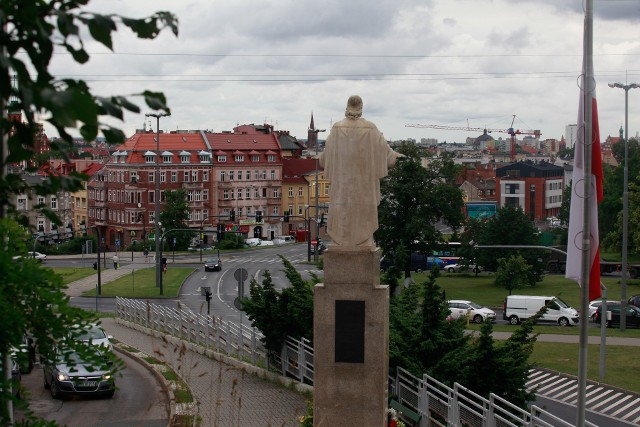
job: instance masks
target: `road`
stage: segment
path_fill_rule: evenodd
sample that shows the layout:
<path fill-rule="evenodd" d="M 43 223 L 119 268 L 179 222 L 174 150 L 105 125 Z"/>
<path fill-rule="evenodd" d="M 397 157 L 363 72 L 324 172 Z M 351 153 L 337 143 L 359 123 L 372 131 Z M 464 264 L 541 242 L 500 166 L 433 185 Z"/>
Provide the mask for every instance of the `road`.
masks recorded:
<path fill-rule="evenodd" d="M 166 427 L 169 419 L 168 407 L 168 399 L 160 384 L 142 365 L 128 357 L 120 355 L 126 367 L 116 377 L 117 391 L 112 399 L 72 396 L 63 400 L 57 400 L 52 398 L 49 391 L 44 388 L 43 370 L 37 363 L 32 372 L 22 377 L 22 384 L 30 394 L 30 406 L 35 416 L 47 420 L 56 422 L 60 425 L 91 427 L 130 426 L 151 427 Z"/>

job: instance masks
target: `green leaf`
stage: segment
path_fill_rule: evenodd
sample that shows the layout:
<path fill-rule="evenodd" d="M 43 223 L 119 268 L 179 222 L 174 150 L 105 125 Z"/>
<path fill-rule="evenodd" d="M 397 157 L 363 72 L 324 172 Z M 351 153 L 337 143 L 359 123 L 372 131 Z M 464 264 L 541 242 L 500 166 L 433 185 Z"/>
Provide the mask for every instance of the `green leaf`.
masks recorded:
<path fill-rule="evenodd" d="M 168 113 L 170 113 L 170 109 L 168 107 L 166 102 L 166 98 L 163 93 L 159 92 L 144 91 L 143 94 L 146 103 L 151 109 L 156 110 L 163 110 Z"/>
<path fill-rule="evenodd" d="M 119 129 L 111 127 L 107 128 L 103 128 L 102 131 L 103 134 L 109 143 L 114 143 L 118 144 L 123 142 L 126 138 L 125 134 Z"/>
<path fill-rule="evenodd" d="M 97 135 L 98 131 L 98 127 L 95 125 L 88 125 L 84 124 L 80 129 L 80 132 L 83 138 L 87 141 L 94 141 Z"/>
<path fill-rule="evenodd" d="M 88 27 L 91 34 L 94 39 L 110 49 L 113 50 L 111 34 L 112 31 L 116 31 L 116 27 L 115 24 L 110 17 L 105 16 L 96 14 L 93 18 L 88 20 Z"/>
<path fill-rule="evenodd" d="M 132 103 L 125 97 L 121 96 L 116 96 L 115 99 L 119 105 L 120 105 L 127 110 L 136 113 L 140 113 L 140 109 L 137 105 Z"/>
<path fill-rule="evenodd" d="M 85 63 L 89 60 L 89 56 L 83 47 L 76 49 L 72 46 L 69 44 L 65 42 L 63 44 L 67 50 L 72 56 L 75 61 L 81 64 Z"/>
<path fill-rule="evenodd" d="M 121 120 L 124 120 L 122 108 L 115 102 L 113 102 L 115 98 L 97 97 L 96 100 L 98 104 L 102 110 L 100 113 L 115 117 Z"/>

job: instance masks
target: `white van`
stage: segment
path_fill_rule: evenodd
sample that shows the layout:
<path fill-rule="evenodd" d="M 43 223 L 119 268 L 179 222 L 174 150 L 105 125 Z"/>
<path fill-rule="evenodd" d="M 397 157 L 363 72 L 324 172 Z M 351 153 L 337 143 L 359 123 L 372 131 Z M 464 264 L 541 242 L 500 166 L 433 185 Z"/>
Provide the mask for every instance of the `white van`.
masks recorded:
<path fill-rule="evenodd" d="M 561 326 L 565 326 L 578 324 L 579 320 L 578 312 L 559 298 L 550 296 L 509 295 L 504 302 L 503 320 L 508 320 L 510 324 L 515 325 L 526 319 L 535 315 L 540 309 L 546 305 L 548 306 L 547 312 L 539 320 L 544 321 L 556 322 Z"/>
<path fill-rule="evenodd" d="M 250 246 L 248 247 L 258 246 L 260 245 L 262 240 L 259 238 L 249 238 L 245 240 L 245 245 Z"/>
<path fill-rule="evenodd" d="M 274 243 L 275 244 L 279 244 L 294 243 L 295 241 L 294 237 L 292 236 L 277 236 L 272 240 Z"/>

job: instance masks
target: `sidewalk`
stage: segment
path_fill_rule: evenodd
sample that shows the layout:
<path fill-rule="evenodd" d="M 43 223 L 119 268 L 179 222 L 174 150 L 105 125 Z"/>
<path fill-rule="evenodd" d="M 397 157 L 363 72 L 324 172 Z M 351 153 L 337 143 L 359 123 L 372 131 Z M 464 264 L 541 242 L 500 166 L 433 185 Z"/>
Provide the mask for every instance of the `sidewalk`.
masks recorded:
<path fill-rule="evenodd" d="M 167 363 L 187 382 L 197 402 L 198 412 L 202 426 L 299 426 L 297 418 L 306 412 L 306 398 L 300 393 L 246 372 L 238 361 L 238 366 L 228 365 L 191 350 L 183 344 L 178 345 L 159 337 L 155 337 L 118 323 L 114 318 L 102 318 L 102 325 L 107 332 L 121 342 Z"/>
<path fill-rule="evenodd" d="M 201 419 L 201 426 L 299 426 L 297 418 L 306 413 L 306 399 L 303 394 L 274 382 L 269 381 L 247 372 L 239 361 L 236 365 L 226 364 L 210 358 L 191 349 L 183 344 L 173 344 L 171 340 L 152 336 L 119 323 L 114 318 L 102 318 L 102 325 L 107 333 L 122 343 L 139 350 L 170 365 L 188 384 L 197 402 L 198 415 Z M 114 253 L 107 253 L 107 269 L 101 269 L 101 281 L 102 285 L 128 274 L 134 269 L 154 267 L 153 257 L 149 257 L 149 263 L 144 263 L 144 257 L 134 257 L 134 263 L 122 253 L 119 255 L 121 267 L 115 270 L 111 259 Z M 97 281 L 97 273 L 69 284 L 66 292 L 68 296 L 79 296 L 87 290 L 95 288 Z M 194 256 L 192 262 L 199 258 Z"/>

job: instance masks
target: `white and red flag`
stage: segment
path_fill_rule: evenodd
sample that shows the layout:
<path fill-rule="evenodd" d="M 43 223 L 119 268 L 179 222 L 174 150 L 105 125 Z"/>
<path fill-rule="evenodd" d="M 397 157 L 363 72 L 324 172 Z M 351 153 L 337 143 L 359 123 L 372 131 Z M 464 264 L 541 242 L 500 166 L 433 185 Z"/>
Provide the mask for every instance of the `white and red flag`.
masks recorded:
<path fill-rule="evenodd" d="M 580 87 L 582 88 L 579 105 L 578 120 L 578 129 L 574 152 L 574 163 L 572 179 L 572 195 L 571 199 L 567 249 L 566 278 L 577 280 L 579 284 L 586 283 L 582 276 L 582 258 L 585 254 L 582 248 L 582 236 L 585 231 L 584 216 L 585 206 L 584 202 L 585 192 L 584 186 L 585 172 L 585 162 L 587 150 L 591 150 L 591 186 L 595 191 L 589 199 L 590 222 L 588 228 L 590 235 L 591 246 L 589 263 L 590 267 L 589 283 L 589 301 L 601 297 L 600 276 L 600 251 L 598 225 L 598 204 L 603 200 L 603 173 L 596 97 L 585 93 L 585 74 L 583 73 Z M 592 101 L 592 140 L 590 144 L 585 141 L 585 127 L 588 122 L 585 118 L 584 109 L 585 98 Z"/>

